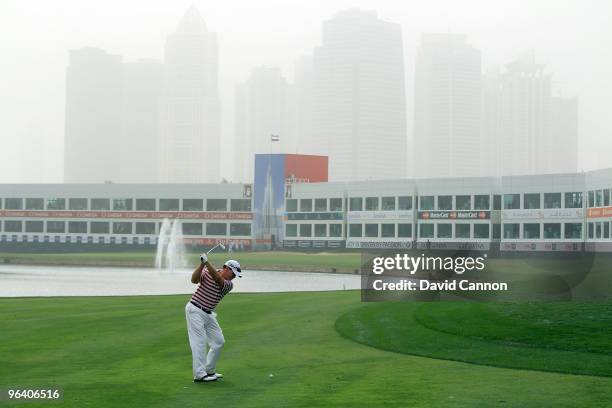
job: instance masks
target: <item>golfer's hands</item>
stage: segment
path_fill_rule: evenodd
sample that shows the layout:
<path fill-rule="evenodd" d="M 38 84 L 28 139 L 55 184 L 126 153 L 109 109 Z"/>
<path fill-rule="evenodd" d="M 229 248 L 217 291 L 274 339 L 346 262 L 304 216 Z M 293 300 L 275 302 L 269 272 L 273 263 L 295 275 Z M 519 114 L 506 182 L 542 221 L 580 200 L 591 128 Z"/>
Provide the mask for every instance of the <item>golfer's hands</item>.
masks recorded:
<path fill-rule="evenodd" d="M 201 263 L 204 263 L 208 261 L 208 257 L 206 253 L 202 253 L 200 256 Z"/>

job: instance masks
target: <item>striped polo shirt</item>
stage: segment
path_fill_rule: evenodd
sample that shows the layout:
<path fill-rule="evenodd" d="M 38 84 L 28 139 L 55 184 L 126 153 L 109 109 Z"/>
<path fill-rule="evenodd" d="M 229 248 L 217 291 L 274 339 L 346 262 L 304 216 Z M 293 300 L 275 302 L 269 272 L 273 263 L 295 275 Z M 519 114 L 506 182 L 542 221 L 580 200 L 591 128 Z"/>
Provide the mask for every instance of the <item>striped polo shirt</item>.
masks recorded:
<path fill-rule="evenodd" d="M 190 300 L 197 305 L 209 311 L 213 311 L 223 297 L 232 290 L 233 284 L 230 280 L 225 280 L 222 288 L 219 287 L 206 268 L 205 268 L 202 273 L 200 282 L 196 290 Z"/>

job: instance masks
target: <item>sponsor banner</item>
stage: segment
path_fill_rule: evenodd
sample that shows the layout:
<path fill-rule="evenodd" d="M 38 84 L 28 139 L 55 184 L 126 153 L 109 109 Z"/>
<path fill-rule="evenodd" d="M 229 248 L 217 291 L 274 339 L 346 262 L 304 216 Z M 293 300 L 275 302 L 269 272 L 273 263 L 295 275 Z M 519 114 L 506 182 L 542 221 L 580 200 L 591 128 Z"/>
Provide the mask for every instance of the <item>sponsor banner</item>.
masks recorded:
<path fill-rule="evenodd" d="M 344 248 L 345 244 L 345 240 L 283 240 L 283 247 L 288 249 L 293 248 L 322 248 L 320 249 L 328 248 L 326 249 L 335 248 Z"/>
<path fill-rule="evenodd" d="M 426 220 L 431 219 L 452 219 L 450 220 L 459 219 L 463 220 L 466 219 L 490 219 L 490 211 L 418 211 L 418 218 Z"/>
<path fill-rule="evenodd" d="M 51 218 L 92 218 L 115 219 L 162 219 L 166 218 L 173 219 L 177 218 L 182 219 L 252 219 L 252 213 L 248 212 L 174 212 L 170 211 L 166 212 L 124 211 L 30 211 L 8 210 L 0 210 L 0 217 Z"/>
<path fill-rule="evenodd" d="M 348 240 L 346 243 L 346 248 L 358 248 L 385 249 L 410 249 L 413 245 L 413 241 L 362 241 Z"/>
<path fill-rule="evenodd" d="M 229 245 L 231 243 L 235 245 L 251 246 L 252 240 L 250 239 L 236 239 L 214 238 L 187 238 L 185 237 L 181 239 L 183 243 L 191 245 L 197 245 L 206 246 L 215 245 L 221 243 L 225 245 Z"/>
<path fill-rule="evenodd" d="M 556 251 L 571 252 L 582 251 L 583 246 L 583 242 L 557 242 L 553 243 L 549 242 L 502 242 L 499 248 L 503 251 Z"/>
<path fill-rule="evenodd" d="M 417 249 L 423 249 L 446 250 L 444 249 L 453 250 L 480 250 L 487 251 L 491 249 L 491 242 L 431 242 L 426 242 L 419 241 L 417 244 Z"/>
<path fill-rule="evenodd" d="M 400 219 L 413 220 L 413 213 L 412 209 L 407 211 L 349 211 L 347 215 L 347 221 L 370 220 Z"/>
<path fill-rule="evenodd" d="M 574 208 L 572 209 L 543 209 L 521 210 L 502 210 L 501 215 L 501 220 L 528 219 L 558 219 L 579 218 L 583 218 L 584 214 L 583 209 L 578 209 Z"/>
<path fill-rule="evenodd" d="M 600 208 L 588 208 L 587 211 L 587 218 L 601 218 L 612 217 L 612 207 L 602 207 Z"/>
<path fill-rule="evenodd" d="M 290 221 L 305 220 L 343 220 L 343 213 L 341 212 L 300 212 L 296 213 L 287 213 L 286 220 Z"/>

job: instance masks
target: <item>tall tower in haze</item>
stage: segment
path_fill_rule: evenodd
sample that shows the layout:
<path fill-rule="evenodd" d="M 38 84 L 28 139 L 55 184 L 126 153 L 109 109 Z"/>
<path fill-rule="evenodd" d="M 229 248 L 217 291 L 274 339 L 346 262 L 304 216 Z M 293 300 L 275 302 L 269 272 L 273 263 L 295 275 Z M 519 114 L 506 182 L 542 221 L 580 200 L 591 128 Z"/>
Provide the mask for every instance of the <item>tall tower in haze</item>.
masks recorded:
<path fill-rule="evenodd" d="M 406 163 L 407 149 L 405 87 L 401 25 L 379 19 L 376 12 L 352 9 L 337 13 L 332 19 L 324 22 L 322 45 L 314 50 L 313 71 L 313 121 L 312 136 L 309 141 L 300 136 L 300 152 L 329 155 L 330 181 L 400 178 L 406 176 Z"/>
<path fill-rule="evenodd" d="M 235 122 L 237 163 L 235 165 L 237 180 L 249 183 L 253 181 L 254 171 L 254 160 L 255 154 L 271 153 L 271 134 L 280 135 L 279 142 L 274 144 L 275 152 L 295 153 L 296 147 L 293 114 L 294 107 L 291 89 L 278 67 L 259 67 L 252 70 L 248 80 L 236 87 L 236 97 Z"/>
<path fill-rule="evenodd" d="M 481 153 L 480 146 L 481 80 L 481 52 L 467 43 L 466 36 L 458 34 L 424 34 L 416 55 L 415 78 L 414 138 L 415 176 L 421 177 L 479 176 Z"/>
<path fill-rule="evenodd" d="M 66 76 L 65 144 L 64 167 L 64 182 L 69 183 L 102 183 L 108 181 L 121 181 L 120 158 L 122 134 L 122 119 L 123 65 L 121 56 L 110 54 L 98 48 L 83 48 L 70 51 L 70 58 Z"/>
<path fill-rule="evenodd" d="M 162 126 L 159 146 L 160 158 L 160 181 L 172 183 L 220 182 L 219 160 L 220 154 L 220 100 L 218 88 L 218 51 L 216 34 L 208 32 L 205 22 L 196 8 L 191 6 L 178 24 L 176 32 L 168 36 L 165 49 L 164 81 L 162 101 Z"/>

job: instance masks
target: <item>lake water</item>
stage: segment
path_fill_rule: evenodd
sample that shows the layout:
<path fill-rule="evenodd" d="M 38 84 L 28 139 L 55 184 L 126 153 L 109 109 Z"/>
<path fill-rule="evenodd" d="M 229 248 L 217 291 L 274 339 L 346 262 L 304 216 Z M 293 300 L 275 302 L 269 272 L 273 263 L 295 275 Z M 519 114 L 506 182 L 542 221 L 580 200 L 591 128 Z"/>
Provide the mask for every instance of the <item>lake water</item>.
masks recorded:
<path fill-rule="evenodd" d="M 0 265 L 0 297 L 45 296 L 103 296 L 189 294 L 193 292 L 196 286 L 189 281 L 192 270 L 160 271 L 155 269 L 110 267 L 71 267 L 16 265 Z M 360 288 L 360 275 L 320 273 L 288 272 L 250 270 L 244 272 L 244 278 L 234 278 L 235 285 L 234 292 L 248 293 L 347 290 Z"/>

